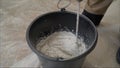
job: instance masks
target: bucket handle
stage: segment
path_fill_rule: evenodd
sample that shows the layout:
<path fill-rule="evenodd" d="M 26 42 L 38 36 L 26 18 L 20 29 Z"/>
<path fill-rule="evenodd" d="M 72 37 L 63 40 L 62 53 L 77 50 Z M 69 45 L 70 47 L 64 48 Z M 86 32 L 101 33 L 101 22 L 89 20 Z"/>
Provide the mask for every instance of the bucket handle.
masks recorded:
<path fill-rule="evenodd" d="M 71 4 L 71 0 L 68 1 L 70 2 L 63 7 L 60 7 L 60 4 L 62 0 L 59 0 L 57 4 L 57 8 L 61 10 L 61 11 L 65 11 L 65 7 L 66 8 Z"/>

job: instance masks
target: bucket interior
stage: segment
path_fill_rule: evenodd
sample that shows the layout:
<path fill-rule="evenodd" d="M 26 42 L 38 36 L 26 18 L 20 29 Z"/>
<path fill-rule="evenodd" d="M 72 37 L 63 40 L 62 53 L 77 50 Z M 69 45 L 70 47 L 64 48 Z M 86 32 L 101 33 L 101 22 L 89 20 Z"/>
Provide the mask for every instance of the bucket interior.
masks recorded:
<path fill-rule="evenodd" d="M 54 13 L 49 13 L 39 17 L 35 20 L 34 20 L 30 26 L 29 27 L 27 34 L 28 38 L 27 38 L 30 42 L 31 44 L 32 42 L 32 47 L 35 48 L 36 48 L 36 43 L 37 45 L 38 40 L 40 40 L 40 38 L 48 35 L 60 29 L 61 28 L 66 29 L 66 26 L 68 30 L 69 28 L 69 31 L 73 31 L 73 33 L 75 33 L 76 25 L 76 14 L 69 12 L 52 12 Z M 97 33 L 95 27 L 88 18 L 87 19 L 84 15 L 80 15 L 79 29 L 78 34 L 80 36 L 84 39 L 85 44 L 87 45 L 86 47 L 88 48 L 92 46 L 93 46 L 94 43 L 96 43 L 97 37 Z"/>

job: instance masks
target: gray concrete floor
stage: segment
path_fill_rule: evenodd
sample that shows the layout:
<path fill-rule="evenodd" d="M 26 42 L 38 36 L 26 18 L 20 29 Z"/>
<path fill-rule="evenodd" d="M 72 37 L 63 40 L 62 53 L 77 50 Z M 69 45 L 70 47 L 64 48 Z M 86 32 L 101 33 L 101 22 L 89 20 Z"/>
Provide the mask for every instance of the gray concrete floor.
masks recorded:
<path fill-rule="evenodd" d="M 28 46 L 25 39 L 25 33 L 28 26 L 36 17 L 40 15 L 48 12 L 55 11 L 59 10 L 56 6 L 58 0 L 0 0 L 0 67 L 37 67 L 39 63 L 38 59 L 35 54 L 34 55 Z M 120 24 L 120 0 L 114 0 L 113 2 L 106 13 L 99 27 L 97 27 L 99 35 L 98 42 L 96 47 L 87 57 L 84 63 L 83 68 L 88 68 L 98 67 L 102 68 L 109 67 L 113 68 L 117 67 L 119 68 L 120 66 L 116 61 L 116 54 L 117 50 L 120 46 Z M 77 2 L 73 0 L 70 6 L 66 9 L 69 11 L 75 12 L 77 8 Z M 83 1 L 81 7 L 82 10 L 84 7 L 85 1 Z M 31 59 L 33 60 L 30 60 Z"/>

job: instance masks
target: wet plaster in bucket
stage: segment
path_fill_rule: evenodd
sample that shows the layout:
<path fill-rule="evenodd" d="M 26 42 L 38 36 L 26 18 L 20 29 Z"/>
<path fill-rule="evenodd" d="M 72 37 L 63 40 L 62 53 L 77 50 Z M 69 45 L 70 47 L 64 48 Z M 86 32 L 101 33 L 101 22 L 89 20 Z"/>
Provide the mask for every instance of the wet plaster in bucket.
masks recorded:
<path fill-rule="evenodd" d="M 75 34 L 71 33 L 73 32 L 63 31 L 57 31 L 59 32 L 55 32 L 50 35 L 47 37 L 43 39 L 39 42 L 38 43 L 36 47 L 38 51 L 39 51 L 45 55 L 51 57 L 55 58 L 70 59 L 80 55 L 86 51 L 86 47 L 85 43 L 84 43 L 82 38 L 78 39 L 78 43 L 76 43 L 76 38 Z"/>

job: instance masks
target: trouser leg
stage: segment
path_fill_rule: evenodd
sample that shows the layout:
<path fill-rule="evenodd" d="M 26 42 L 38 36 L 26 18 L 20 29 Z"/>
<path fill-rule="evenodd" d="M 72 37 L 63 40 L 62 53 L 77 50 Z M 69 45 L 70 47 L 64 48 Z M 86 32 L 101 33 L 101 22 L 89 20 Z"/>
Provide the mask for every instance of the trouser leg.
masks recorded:
<path fill-rule="evenodd" d="M 88 0 L 86 4 L 85 9 L 83 12 L 84 15 L 88 17 L 92 22 L 93 20 L 93 22 L 96 26 L 99 25 L 100 22 L 108 8 L 112 2 L 114 0 Z"/>

